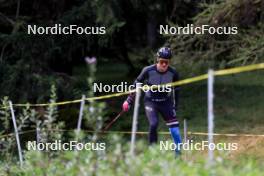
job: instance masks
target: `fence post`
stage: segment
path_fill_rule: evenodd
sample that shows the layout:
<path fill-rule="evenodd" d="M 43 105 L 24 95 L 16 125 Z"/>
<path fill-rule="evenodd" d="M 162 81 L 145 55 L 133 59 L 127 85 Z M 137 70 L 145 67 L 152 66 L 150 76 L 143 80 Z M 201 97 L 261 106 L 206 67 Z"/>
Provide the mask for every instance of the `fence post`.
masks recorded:
<path fill-rule="evenodd" d="M 187 143 L 187 122 L 185 118 L 184 121 L 184 143 Z"/>
<path fill-rule="evenodd" d="M 134 156 L 135 140 L 136 140 L 137 124 L 138 114 L 139 106 L 141 91 L 141 84 L 136 84 L 136 94 L 134 107 L 133 118 L 132 131 L 131 138 L 131 142 L 130 153 L 133 157 Z"/>
<path fill-rule="evenodd" d="M 210 144 L 213 143 L 213 139 L 214 125 L 214 112 L 213 108 L 214 108 L 213 104 L 214 94 L 214 72 L 211 68 L 208 72 L 208 144 L 209 142 L 208 151 L 208 163 L 210 166 L 213 162 L 214 158 L 214 151 L 210 149 Z"/>
<path fill-rule="evenodd" d="M 9 104 L 11 112 L 12 119 L 15 133 L 17 144 L 18 151 L 20 163 L 20 167 L 22 167 L 23 163 L 23 160 L 21 147 L 19 137 L 18 131 L 16 123 L 15 114 L 14 115 L 13 105 L 11 101 L 9 101 Z"/>
<path fill-rule="evenodd" d="M 81 129 L 81 124 L 83 115 L 83 111 L 85 103 L 85 95 L 82 95 L 82 99 L 81 102 L 79 115 L 77 127 L 77 133 L 78 135 Z"/>
<path fill-rule="evenodd" d="M 36 124 L 36 139 L 38 144 L 41 140 L 40 134 L 40 130 L 38 126 L 38 124 Z"/>

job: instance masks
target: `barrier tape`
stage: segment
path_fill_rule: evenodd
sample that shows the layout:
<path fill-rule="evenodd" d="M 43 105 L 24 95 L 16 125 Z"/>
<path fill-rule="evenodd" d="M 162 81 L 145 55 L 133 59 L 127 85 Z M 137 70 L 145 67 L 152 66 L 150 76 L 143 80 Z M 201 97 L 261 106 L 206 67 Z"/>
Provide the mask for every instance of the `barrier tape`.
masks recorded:
<path fill-rule="evenodd" d="M 264 134 L 230 134 L 218 133 L 214 133 L 211 135 L 218 136 L 235 137 L 264 137 Z M 100 131 L 97 133 L 104 134 L 132 134 L 132 132 L 130 131 Z M 189 132 L 191 131 L 187 132 L 188 135 L 192 135 L 207 136 L 208 134 L 209 133 L 197 132 Z M 57 129 L 53 129 L 49 131 L 59 131 L 63 132 L 72 131 L 72 132 L 76 130 L 69 130 Z M 139 131 L 135 133 L 141 135 L 147 135 L 150 133 L 146 131 Z M 0 138 L 4 138 L 6 137 L 13 136 L 16 134 L 12 133 L 8 133 L 10 134 L 1 135 Z M 19 134 L 25 134 L 37 131 L 35 130 L 26 130 L 28 131 L 19 132 Z M 170 135 L 170 132 L 158 132 L 158 134 L 163 135 Z M 81 130 L 81 131 L 89 133 L 93 133 L 96 131 L 88 130 Z"/>
<path fill-rule="evenodd" d="M 256 70 L 264 69 L 264 63 L 259 63 L 261 64 L 254 64 L 246 66 L 242 66 L 233 68 L 214 71 L 214 75 L 217 76 L 221 76 L 245 72 Z M 170 83 L 164 85 L 178 86 L 188 84 L 199 81 L 204 80 L 208 78 L 208 74 L 205 74 L 198 76 Z M 21 107 L 28 106 L 34 107 L 39 106 L 44 106 L 63 105 L 77 103 L 79 103 L 83 100 L 81 99 L 76 99 L 78 100 L 66 101 L 53 103 L 33 104 L 13 104 L 13 106 Z M 129 94 L 132 92 L 135 92 L 135 90 L 133 90 L 131 91 L 123 92 L 119 93 L 115 93 L 107 95 L 100 96 L 87 98 L 84 100 L 89 101 L 90 101 L 106 99 L 114 97 L 117 97 Z M 2 106 L 1 108 L 7 108 Z"/>
<path fill-rule="evenodd" d="M 217 133 L 213 133 L 214 136 L 220 136 L 235 137 L 264 137 L 264 133 L 263 135 L 261 134 L 225 134 Z M 195 132 L 188 132 L 188 134 L 193 135 L 200 135 L 207 136 L 208 134 L 209 133 Z"/>
<path fill-rule="evenodd" d="M 215 136 L 219 136 L 236 137 L 264 137 L 264 133 L 263 135 L 261 134 L 232 134 L 216 133 L 211 134 Z M 111 133 L 128 134 L 132 134 L 132 132 L 128 131 L 109 131 L 104 133 Z M 195 132 L 187 132 L 188 135 L 196 135 L 207 136 L 208 134 L 209 133 Z M 138 134 L 145 135 L 149 134 L 149 132 L 141 131 L 135 133 Z M 171 135 L 171 133 L 169 132 L 160 132 L 157 134 L 166 135 Z"/>

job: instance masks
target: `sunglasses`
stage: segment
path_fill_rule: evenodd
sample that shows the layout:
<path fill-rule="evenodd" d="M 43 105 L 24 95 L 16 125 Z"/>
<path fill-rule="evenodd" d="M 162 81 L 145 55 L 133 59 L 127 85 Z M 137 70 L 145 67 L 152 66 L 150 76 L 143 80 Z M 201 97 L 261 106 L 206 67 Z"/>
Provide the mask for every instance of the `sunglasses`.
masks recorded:
<path fill-rule="evenodd" d="M 160 60 L 158 61 L 161 65 L 165 65 L 163 64 L 168 65 L 169 63 L 169 61 L 167 60 Z"/>

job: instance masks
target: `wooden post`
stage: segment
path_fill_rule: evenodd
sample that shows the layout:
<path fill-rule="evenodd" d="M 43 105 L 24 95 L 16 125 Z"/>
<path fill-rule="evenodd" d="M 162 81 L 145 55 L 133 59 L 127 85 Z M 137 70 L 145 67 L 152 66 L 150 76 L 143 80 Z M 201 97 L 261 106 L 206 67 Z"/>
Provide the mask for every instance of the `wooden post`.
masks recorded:
<path fill-rule="evenodd" d="M 136 138 L 137 126 L 137 122 L 138 116 L 139 106 L 141 91 L 141 84 L 136 84 L 136 94 L 134 107 L 133 120 L 132 128 L 131 141 L 131 145 L 130 152 L 132 156 L 134 156 L 135 142 Z"/>
<path fill-rule="evenodd" d="M 82 101 L 81 102 L 79 115 L 77 127 L 77 134 L 80 132 L 81 128 L 81 124 L 83 115 L 83 111 L 85 103 L 85 95 L 82 95 Z"/>
<path fill-rule="evenodd" d="M 213 139 L 214 125 L 214 116 L 213 103 L 214 95 L 213 91 L 214 85 L 214 71 L 210 69 L 208 72 L 208 143 L 210 147 L 211 142 L 212 143 L 213 143 Z M 214 152 L 212 149 L 211 151 L 209 146 L 208 148 L 208 164 L 211 165 L 213 163 L 214 159 Z"/>
<path fill-rule="evenodd" d="M 187 135 L 187 122 L 185 118 L 184 120 L 184 143 L 187 143 L 187 139 L 188 141 L 187 137 L 188 133 Z"/>
<path fill-rule="evenodd" d="M 13 105 L 11 101 L 9 101 L 9 104 L 11 112 L 12 119 L 15 133 L 17 144 L 18 151 L 20 163 L 20 167 L 22 167 L 23 163 L 23 160 L 21 147 L 19 137 L 17 126 L 16 124 L 16 120 L 13 108 Z"/>

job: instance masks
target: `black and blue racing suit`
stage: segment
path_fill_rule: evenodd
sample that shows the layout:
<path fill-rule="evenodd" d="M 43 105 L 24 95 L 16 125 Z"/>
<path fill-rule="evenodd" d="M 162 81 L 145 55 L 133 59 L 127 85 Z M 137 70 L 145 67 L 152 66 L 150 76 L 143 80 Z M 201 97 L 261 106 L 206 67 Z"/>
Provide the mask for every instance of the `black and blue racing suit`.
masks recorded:
<path fill-rule="evenodd" d="M 150 125 L 149 134 L 149 143 L 157 143 L 158 113 L 160 113 L 165 121 L 167 126 L 169 127 L 171 132 L 176 129 L 179 136 L 176 135 L 177 143 L 181 142 L 179 131 L 179 123 L 176 116 L 176 112 L 178 105 L 179 87 L 171 87 L 171 92 L 153 92 L 149 91 L 145 93 L 144 102 L 146 115 L 148 119 Z M 150 86 L 155 85 L 160 85 L 173 82 L 180 80 L 178 74 L 172 67 L 168 67 L 167 72 L 159 72 L 157 69 L 157 65 L 151 65 L 144 68 L 140 74 L 135 80 L 134 85 L 138 83 L 142 83 Z M 135 97 L 135 93 L 133 93 L 128 96 L 127 101 L 130 105 L 133 103 Z M 175 142 L 174 134 L 172 132 L 172 136 Z"/>

